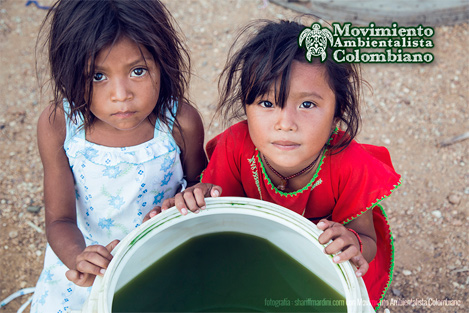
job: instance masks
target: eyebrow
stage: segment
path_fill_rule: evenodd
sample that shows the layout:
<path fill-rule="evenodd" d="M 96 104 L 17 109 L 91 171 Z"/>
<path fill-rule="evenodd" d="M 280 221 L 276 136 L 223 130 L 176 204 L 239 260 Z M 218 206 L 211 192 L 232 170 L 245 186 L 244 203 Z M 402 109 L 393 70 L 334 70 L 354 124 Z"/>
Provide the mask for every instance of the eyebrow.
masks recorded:
<path fill-rule="evenodd" d="M 319 94 L 313 91 L 314 92 L 302 92 L 295 94 L 299 97 L 304 98 L 313 97 L 318 98 L 322 100 L 323 100 L 323 97 Z"/>
<path fill-rule="evenodd" d="M 153 63 L 157 64 L 156 63 L 153 59 L 152 56 L 148 55 L 146 56 L 142 55 L 141 57 L 125 65 L 131 67 L 132 67 L 140 63 L 146 63 L 144 64 Z M 95 70 L 102 70 L 106 68 L 98 65 L 95 65 Z"/>
<path fill-rule="evenodd" d="M 304 92 L 300 92 L 293 94 L 291 94 L 299 98 L 309 98 L 311 97 L 316 98 L 322 100 L 324 100 L 324 98 L 318 93 L 314 91 L 308 91 Z M 269 95 L 269 94 L 271 95 L 275 94 L 275 90 L 274 88 L 270 88 L 266 94 Z"/>

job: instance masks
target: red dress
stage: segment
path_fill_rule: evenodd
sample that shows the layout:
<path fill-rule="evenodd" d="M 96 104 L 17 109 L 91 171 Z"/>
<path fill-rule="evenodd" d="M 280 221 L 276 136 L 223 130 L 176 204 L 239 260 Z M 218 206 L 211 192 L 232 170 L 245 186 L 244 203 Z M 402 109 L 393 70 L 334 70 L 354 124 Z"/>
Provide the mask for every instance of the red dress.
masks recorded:
<path fill-rule="evenodd" d="M 400 184 L 400 175 L 394 171 L 387 148 L 353 142 L 338 154 L 329 154 L 326 149 L 320 161 L 318 168 L 310 183 L 300 190 L 290 193 L 281 192 L 271 182 L 266 173 L 258 151 L 250 138 L 247 123 L 243 121 L 234 125 L 207 143 L 207 151 L 210 161 L 200 181 L 221 186 L 223 196 L 241 196 L 264 200 L 286 207 L 316 223 L 323 218 L 346 224 L 369 209 L 373 209 L 373 217 L 377 238 L 377 253 L 367 273 L 363 278 L 373 307 L 378 308 L 390 284 L 393 270 L 393 240 L 385 213 L 379 202 L 389 196 Z M 343 131 L 332 135 L 331 141 L 332 145 L 343 136 Z"/>

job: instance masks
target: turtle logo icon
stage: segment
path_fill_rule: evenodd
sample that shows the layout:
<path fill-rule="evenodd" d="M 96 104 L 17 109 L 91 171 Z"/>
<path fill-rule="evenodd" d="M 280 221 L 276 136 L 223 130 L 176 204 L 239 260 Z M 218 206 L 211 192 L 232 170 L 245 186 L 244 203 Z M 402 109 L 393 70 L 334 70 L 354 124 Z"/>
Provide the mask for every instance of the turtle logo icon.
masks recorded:
<path fill-rule="evenodd" d="M 304 44 L 307 51 L 306 54 L 306 59 L 310 62 L 312 62 L 312 56 L 321 56 L 321 63 L 326 59 L 327 55 L 325 51 L 327 47 L 327 40 L 329 40 L 332 46 L 333 42 L 332 34 L 330 30 L 326 28 L 322 29 L 321 25 L 318 23 L 313 23 L 310 28 L 306 27 L 299 35 L 298 41 L 300 47 Z"/>

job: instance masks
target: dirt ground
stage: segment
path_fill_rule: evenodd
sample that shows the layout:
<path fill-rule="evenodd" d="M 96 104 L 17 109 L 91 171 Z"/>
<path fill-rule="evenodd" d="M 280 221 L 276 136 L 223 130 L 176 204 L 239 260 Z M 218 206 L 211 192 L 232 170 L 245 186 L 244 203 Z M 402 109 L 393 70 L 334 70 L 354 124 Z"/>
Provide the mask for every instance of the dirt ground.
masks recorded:
<path fill-rule="evenodd" d="M 389 149 L 396 169 L 402 176 L 402 186 L 384 203 L 395 239 L 395 268 L 393 280 L 380 312 L 465 312 L 469 309 L 468 297 L 469 277 L 467 226 L 469 219 L 469 139 L 443 147 L 438 144 L 442 141 L 469 131 L 469 55 L 469 24 L 436 27 L 432 52 L 436 58 L 431 64 L 399 65 L 380 64 L 363 66 L 364 75 L 373 87 L 373 94 L 367 92 L 363 106 L 363 125 L 359 138 L 361 142 L 385 146 Z M 41 270 L 45 247 L 42 168 L 36 145 L 36 120 L 50 98 L 47 88 L 41 93 L 36 75 L 34 50 L 38 29 L 45 12 L 20 0 L 0 0 L 0 268 L 0 300 L 21 288 L 34 286 Z M 208 129 L 217 96 L 216 81 L 237 30 L 251 20 L 260 18 L 273 19 L 295 17 L 296 13 L 272 4 L 263 7 L 262 0 L 217 1 L 213 0 L 185 0 L 181 1 L 165 1 L 184 32 L 191 53 L 194 75 L 191 82 L 191 96 L 201 112 L 207 125 L 206 136 L 209 140 L 222 129 L 216 125 Z M 1 308 L 0 312 L 14 312 L 28 299 L 24 296 Z M 456 306 L 444 306 L 445 300 L 459 300 Z M 45 64 L 39 63 L 39 69 L 42 74 Z M 47 5 L 50 1 L 44 0 L 40 3 Z"/>

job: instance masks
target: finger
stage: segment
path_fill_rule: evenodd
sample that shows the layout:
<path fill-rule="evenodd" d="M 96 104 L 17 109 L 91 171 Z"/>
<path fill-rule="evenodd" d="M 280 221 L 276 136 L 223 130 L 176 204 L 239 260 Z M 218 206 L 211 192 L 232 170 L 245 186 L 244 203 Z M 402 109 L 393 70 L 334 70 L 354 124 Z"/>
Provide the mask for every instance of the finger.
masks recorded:
<path fill-rule="evenodd" d="M 110 254 L 114 248 L 119 244 L 120 240 L 116 240 L 118 239 L 114 240 L 107 245 L 106 248 L 109 252 Z M 112 258 L 112 255 L 111 256 Z"/>
<path fill-rule="evenodd" d="M 96 277 L 95 275 L 85 274 L 84 275 L 83 279 L 79 282 L 79 286 L 85 287 L 89 287 L 92 286 L 94 281 Z"/>
<path fill-rule="evenodd" d="M 333 241 L 326 246 L 324 250 L 326 254 L 335 254 L 341 251 L 342 251 L 342 253 L 348 248 L 352 245 L 351 244 L 347 239 L 348 238 L 343 236 L 339 236 L 332 239 Z"/>
<path fill-rule="evenodd" d="M 80 279 L 80 273 L 83 277 L 83 274 L 78 272 L 79 271 L 73 270 L 67 270 L 65 274 L 67 279 L 72 282 L 76 284 Z"/>
<path fill-rule="evenodd" d="M 367 272 L 369 268 L 369 264 L 363 256 L 364 255 L 360 254 L 351 259 L 351 262 L 359 269 L 355 272 L 357 277 L 359 277 L 364 276 Z"/>
<path fill-rule="evenodd" d="M 221 196 L 222 192 L 222 187 L 217 185 L 212 185 L 212 187 L 210 191 L 210 196 L 213 197 L 217 197 Z"/>
<path fill-rule="evenodd" d="M 105 269 L 109 263 L 109 261 L 108 260 L 101 257 L 91 257 L 90 259 L 77 262 L 76 267 L 78 271 L 85 274 L 89 274 L 103 276 L 105 272 Z M 97 256 L 96 254 L 93 256 Z"/>
<path fill-rule="evenodd" d="M 65 274 L 67 279 L 77 285 L 83 287 L 87 287 L 92 286 L 93 282 L 94 282 L 95 276 L 94 275 L 84 274 L 79 272 L 75 270 L 68 270 Z"/>
<path fill-rule="evenodd" d="M 188 213 L 183 194 L 179 193 L 175 195 L 174 200 L 175 205 L 179 211 L 182 215 L 186 215 Z"/>
<path fill-rule="evenodd" d="M 112 259 L 112 255 L 111 254 L 107 248 L 101 245 L 92 245 L 85 248 L 85 249 L 77 258 L 78 261 L 85 260 L 89 260 L 89 258 L 94 256 L 95 255 L 105 258 L 110 261 Z"/>
<path fill-rule="evenodd" d="M 322 244 L 325 244 L 332 240 L 334 240 L 338 237 L 344 234 L 346 230 L 345 227 L 337 227 L 335 226 L 336 224 L 340 226 L 342 224 L 332 222 L 328 224 L 329 226 L 325 228 L 325 229 L 322 234 L 318 237 L 318 241 Z"/>
<path fill-rule="evenodd" d="M 148 219 L 150 219 L 154 217 L 158 214 L 162 212 L 162 211 L 161 207 L 158 206 L 154 208 L 146 215 L 150 218 Z"/>
<path fill-rule="evenodd" d="M 101 246 L 93 246 L 87 247 L 83 253 L 81 253 L 77 259 L 76 265 L 76 269 L 82 273 L 89 273 L 95 275 L 104 275 L 105 270 L 112 259 L 112 255 L 109 251 L 107 247 Z M 108 245 L 110 249 L 117 244 L 114 240 Z"/>
<path fill-rule="evenodd" d="M 170 198 L 165 200 L 164 199 L 162 206 L 161 205 L 161 210 L 162 212 L 165 211 L 170 208 L 174 206 L 175 206 L 175 198 Z"/>
<path fill-rule="evenodd" d="M 202 189 L 196 187 L 193 192 L 194 197 L 197 204 L 198 208 L 202 210 L 205 209 L 206 204 L 205 201 L 205 196 Z"/>
<path fill-rule="evenodd" d="M 317 227 L 322 230 L 324 231 L 326 229 L 330 227 L 332 227 L 332 226 L 335 222 L 330 221 L 325 219 L 321 219 L 317 224 Z"/>
<path fill-rule="evenodd" d="M 144 223 L 149 220 L 153 217 L 157 215 L 158 213 L 156 209 L 153 209 L 149 211 L 145 216 L 142 222 L 143 223 Z"/>
<path fill-rule="evenodd" d="M 186 208 L 192 212 L 197 213 L 201 210 L 200 209 L 198 205 L 194 196 L 194 193 L 195 189 L 183 193 L 184 203 L 185 201 Z"/>
<path fill-rule="evenodd" d="M 334 254 L 339 252 L 339 251 L 343 251 L 335 256 L 334 255 L 333 261 L 336 263 L 341 263 L 351 259 L 360 255 L 361 255 L 359 251 L 356 247 L 356 246 L 351 245 L 344 249 L 342 249 L 340 250 L 336 252 L 328 253 L 329 254 Z"/>

